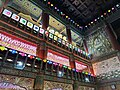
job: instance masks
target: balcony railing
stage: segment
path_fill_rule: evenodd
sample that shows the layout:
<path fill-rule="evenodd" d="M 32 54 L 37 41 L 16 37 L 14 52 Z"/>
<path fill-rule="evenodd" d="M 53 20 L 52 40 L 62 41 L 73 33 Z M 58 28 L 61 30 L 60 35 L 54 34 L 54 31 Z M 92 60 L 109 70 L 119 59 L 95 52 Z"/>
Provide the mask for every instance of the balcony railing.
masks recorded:
<path fill-rule="evenodd" d="M 33 24 L 27 20 L 21 17 L 14 13 L 13 13 L 10 11 L 6 9 L 4 9 L 2 13 L 0 15 L 0 20 L 1 20 L 8 23 L 9 24 L 13 25 L 13 26 L 18 28 L 24 31 L 25 32 L 29 33 L 39 38 L 47 41 L 55 45 L 59 46 L 59 47 L 71 52 L 72 52 L 77 55 L 89 60 L 90 60 L 90 56 L 84 51 L 80 49 L 76 46 L 74 46 L 61 38 L 60 38 L 57 36 L 49 32 L 44 30 L 38 26 L 34 24 Z"/>
<path fill-rule="evenodd" d="M 15 69 L 20 70 L 28 71 L 36 73 L 44 73 L 46 75 L 53 76 L 57 77 L 62 78 L 73 80 L 76 80 L 80 82 L 91 83 L 95 83 L 96 81 L 96 77 L 92 76 L 91 74 L 87 74 L 82 72 L 78 72 L 77 70 L 69 68 L 69 67 L 62 65 L 61 67 L 61 64 L 57 63 L 47 60 L 42 60 L 39 58 L 35 56 L 27 55 L 29 54 L 23 53 L 18 51 L 3 47 L 4 46 L 0 46 L 0 67 Z"/>

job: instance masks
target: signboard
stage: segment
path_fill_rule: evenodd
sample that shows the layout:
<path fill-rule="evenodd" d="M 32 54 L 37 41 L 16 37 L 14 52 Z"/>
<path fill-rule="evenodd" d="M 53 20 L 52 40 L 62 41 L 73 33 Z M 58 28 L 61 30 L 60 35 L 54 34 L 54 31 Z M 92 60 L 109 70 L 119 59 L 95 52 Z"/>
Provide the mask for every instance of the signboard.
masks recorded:
<path fill-rule="evenodd" d="M 47 57 L 48 60 L 61 64 L 68 66 L 69 66 L 69 58 L 66 56 L 54 51 L 50 50 L 48 50 Z"/>
<path fill-rule="evenodd" d="M 83 63 L 76 61 L 75 60 L 76 69 L 79 70 L 83 70 L 87 68 L 87 65 L 84 65 Z"/>
<path fill-rule="evenodd" d="M 37 46 L 36 44 L 33 44 L 29 42 L 14 36 L 4 32 L 1 33 L 0 31 L 0 45 L 7 47 L 12 49 L 17 50 L 21 52 L 22 52 L 32 55 L 36 56 L 36 52 Z"/>

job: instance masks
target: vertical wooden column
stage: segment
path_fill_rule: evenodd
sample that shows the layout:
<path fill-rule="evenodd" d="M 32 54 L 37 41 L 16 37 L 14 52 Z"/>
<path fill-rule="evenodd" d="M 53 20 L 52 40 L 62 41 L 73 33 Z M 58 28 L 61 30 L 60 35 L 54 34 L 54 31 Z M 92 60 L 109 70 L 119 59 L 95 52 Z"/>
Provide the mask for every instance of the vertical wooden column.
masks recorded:
<path fill-rule="evenodd" d="M 106 29 L 105 30 L 108 35 L 110 41 L 114 50 L 120 50 L 120 45 L 117 40 L 112 30 L 112 29 L 107 21 L 105 21 Z"/>
<path fill-rule="evenodd" d="M 73 90 L 78 90 L 79 88 L 79 82 L 75 81 L 73 85 Z"/>
<path fill-rule="evenodd" d="M 89 53 L 88 50 L 86 39 L 84 37 L 83 42 L 84 48 L 87 53 Z"/>
<path fill-rule="evenodd" d="M 34 90 L 43 90 L 44 82 L 44 75 L 39 75 L 41 76 L 36 76 L 34 84 Z"/>
<path fill-rule="evenodd" d="M 47 29 L 49 25 L 49 14 L 47 14 L 47 13 L 43 11 L 42 14 L 42 19 L 41 17 L 42 23 L 42 29 L 47 30 Z"/>
<path fill-rule="evenodd" d="M 70 54 L 69 61 L 70 63 L 70 67 L 73 69 L 74 67 L 75 69 L 75 64 L 74 55 L 72 54 Z M 74 76 L 73 70 L 71 70 L 71 77 L 73 80 Z"/>
<path fill-rule="evenodd" d="M 70 58 L 70 64 L 71 68 L 75 68 L 75 62 L 73 54 L 71 54 L 69 60 Z"/>
<path fill-rule="evenodd" d="M 66 29 L 68 41 L 71 45 L 72 42 L 71 33 L 70 26 L 66 26 Z"/>
<path fill-rule="evenodd" d="M 47 46 L 45 42 L 40 42 L 37 48 L 37 56 L 42 59 L 46 59 L 47 57 L 47 53 L 48 49 Z"/>

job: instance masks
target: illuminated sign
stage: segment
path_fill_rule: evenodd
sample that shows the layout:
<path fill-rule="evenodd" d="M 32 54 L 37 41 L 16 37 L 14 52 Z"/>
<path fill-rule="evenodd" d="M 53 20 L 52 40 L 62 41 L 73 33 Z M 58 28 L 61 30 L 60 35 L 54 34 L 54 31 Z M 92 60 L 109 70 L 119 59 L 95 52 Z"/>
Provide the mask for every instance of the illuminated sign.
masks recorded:
<path fill-rule="evenodd" d="M 80 62 L 76 61 L 75 63 L 77 71 L 78 70 L 83 70 L 87 68 L 88 67 Z"/>
<path fill-rule="evenodd" d="M 35 44 L 31 44 L 30 42 L 25 41 L 21 39 L 11 35 L 4 32 L 5 33 L 0 33 L 0 45 L 13 49 L 23 52 L 29 54 L 36 56 L 36 52 L 37 46 Z"/>
<path fill-rule="evenodd" d="M 58 63 L 68 66 L 69 66 L 69 58 L 66 56 L 60 54 L 56 52 L 49 50 L 48 49 L 47 58 L 48 60 Z"/>

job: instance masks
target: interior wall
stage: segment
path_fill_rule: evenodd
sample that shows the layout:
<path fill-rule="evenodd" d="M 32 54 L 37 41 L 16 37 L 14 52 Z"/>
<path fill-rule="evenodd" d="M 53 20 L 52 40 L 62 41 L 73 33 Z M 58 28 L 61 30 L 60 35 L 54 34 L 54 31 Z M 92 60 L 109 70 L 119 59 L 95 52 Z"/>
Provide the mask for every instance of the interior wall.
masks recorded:
<path fill-rule="evenodd" d="M 120 60 L 118 56 L 117 56 L 110 58 L 106 60 L 99 62 L 93 63 L 93 66 L 94 72 L 98 79 L 98 80 L 102 81 L 100 80 L 107 80 L 116 78 L 120 78 Z"/>
<path fill-rule="evenodd" d="M 112 89 L 111 86 L 111 85 L 106 86 L 102 86 L 98 87 L 98 90 L 120 90 L 120 84 L 117 84 L 116 87 L 116 89 Z"/>

